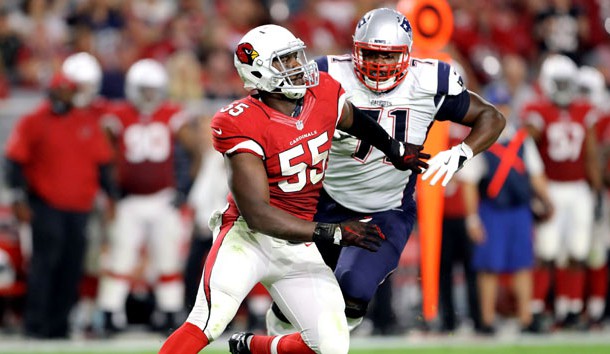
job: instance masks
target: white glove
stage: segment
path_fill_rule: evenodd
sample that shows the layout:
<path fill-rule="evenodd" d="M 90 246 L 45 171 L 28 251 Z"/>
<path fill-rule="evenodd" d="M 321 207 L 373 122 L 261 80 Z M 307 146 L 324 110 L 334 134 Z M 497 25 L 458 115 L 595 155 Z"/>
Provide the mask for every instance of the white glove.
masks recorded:
<path fill-rule="evenodd" d="M 468 145 L 462 142 L 458 145 L 452 147 L 451 149 L 440 152 L 428 161 L 429 166 L 422 175 L 422 180 L 427 180 L 430 176 L 435 175 L 430 182 L 430 185 L 435 185 L 442 176 L 445 176 L 442 183 L 442 187 L 446 186 L 453 176 L 465 163 L 473 157 L 473 151 Z"/>

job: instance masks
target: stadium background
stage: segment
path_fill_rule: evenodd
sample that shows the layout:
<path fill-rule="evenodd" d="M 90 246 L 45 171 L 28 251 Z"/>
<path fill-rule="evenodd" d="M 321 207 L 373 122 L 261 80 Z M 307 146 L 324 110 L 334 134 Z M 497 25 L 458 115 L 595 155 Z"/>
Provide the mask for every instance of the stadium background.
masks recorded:
<path fill-rule="evenodd" d="M 111 99 L 123 98 L 124 71 L 137 59 L 151 57 L 164 63 L 170 75 L 170 96 L 204 119 L 231 100 L 244 94 L 232 64 L 232 49 L 241 36 L 254 26 L 271 22 L 287 26 L 307 44 L 309 56 L 348 53 L 351 49 L 351 34 L 358 18 L 368 10 L 382 6 L 406 9 L 416 1 L 334 0 L 174 0 L 3 0 L 0 7 L 0 142 L 3 146 L 16 120 L 44 98 L 46 85 L 65 57 L 76 51 L 90 51 L 100 60 L 104 73 L 101 95 Z M 556 44 L 578 63 L 596 66 L 605 76 L 607 86 L 610 80 L 610 0 L 450 0 L 454 24 L 450 42 L 441 49 L 462 65 L 469 89 L 479 92 L 502 76 L 503 59 L 516 55 L 527 63 L 528 83 L 534 83 L 541 58 Z M 401 330 L 394 339 L 368 340 L 374 328 L 356 333 L 355 345 L 365 352 L 380 352 L 378 348 L 419 348 L 418 352 L 427 353 L 428 346 L 441 345 L 443 352 L 529 353 L 528 349 L 514 345 L 533 345 L 532 353 L 598 353 L 610 351 L 610 335 L 606 330 L 576 334 L 556 333 L 540 338 L 522 339 L 509 319 L 497 339 L 477 338 L 468 328 L 451 336 L 429 333 L 421 329 L 435 324 L 422 321 L 418 239 L 414 236 L 407 247 L 399 269 L 393 276 L 393 308 Z M 0 352 L 50 352 L 88 352 L 85 346 L 96 352 L 154 351 L 160 345 L 162 337 L 137 329 L 113 341 L 76 339 L 71 342 L 26 346 L 13 331 L 16 319 L 5 314 L 0 320 Z M 574 16 L 578 25 L 574 32 L 564 27 L 555 32 L 543 29 L 541 14 L 548 6 L 576 5 L 582 11 Z M 463 317 L 466 312 L 462 276 L 458 269 L 455 280 L 457 312 Z M 3 225 L 10 225 L 10 217 L 3 208 Z M 5 201 L 4 188 L 0 188 L 0 202 Z M 221 348 L 225 342 L 218 341 L 215 348 Z M 416 39 L 415 50 L 423 44 Z M 543 349 L 547 343 L 557 347 Z"/>

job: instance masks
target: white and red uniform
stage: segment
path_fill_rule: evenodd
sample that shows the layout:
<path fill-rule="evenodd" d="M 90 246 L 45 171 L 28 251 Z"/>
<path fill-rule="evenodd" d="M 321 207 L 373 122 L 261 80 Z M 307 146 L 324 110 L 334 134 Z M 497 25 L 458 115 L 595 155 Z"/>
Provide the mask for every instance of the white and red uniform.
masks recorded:
<path fill-rule="evenodd" d="M 185 124 L 186 116 L 177 104 L 164 103 L 149 115 L 141 114 L 133 105 L 123 102 L 114 107 L 105 124 L 114 134 L 117 140 L 117 160 L 119 187 L 124 197 L 117 203 L 115 220 L 110 237 L 110 249 L 105 269 L 107 274 L 102 278 L 98 300 L 100 306 L 104 311 L 115 312 L 122 311 L 131 284 L 130 280 L 139 262 L 142 246 L 147 245 L 148 257 L 153 260 L 150 264 L 156 277 L 155 292 L 158 309 L 165 312 L 177 312 L 183 309 L 182 257 L 185 231 L 179 210 L 172 203 L 175 197 L 174 156 L 175 133 Z"/>
<path fill-rule="evenodd" d="M 291 322 L 295 324 L 308 346 L 316 351 L 329 352 L 335 342 L 348 340 L 349 333 L 344 313 L 344 301 L 334 273 L 326 266 L 314 243 L 293 243 L 252 231 L 241 216 L 233 198 L 229 195 L 227 208 L 216 213 L 210 220 L 215 240 L 205 264 L 202 280 L 196 303 L 187 321 L 199 327 L 210 341 L 218 338 L 235 314 L 240 304 L 256 283 L 261 282 Z M 228 156 L 238 153 L 250 153 L 262 159 L 267 172 L 271 205 L 306 220 L 312 220 L 320 191 L 333 135 L 345 100 L 345 94 L 339 83 L 324 73 L 320 73 L 320 83 L 306 92 L 300 114 L 296 117 L 289 117 L 269 108 L 252 95 L 234 102 L 217 113 L 212 122 L 215 149 Z"/>
<path fill-rule="evenodd" d="M 587 131 L 595 123 L 597 116 L 593 107 L 587 102 L 578 100 L 571 103 L 567 108 L 563 109 L 549 101 L 542 99 L 526 106 L 523 112 L 524 123 L 531 125 L 542 132 L 538 142 L 538 147 L 545 166 L 545 173 L 549 180 L 549 194 L 555 208 L 555 213 L 551 219 L 537 226 L 535 248 L 537 256 L 544 260 L 556 260 L 567 257 L 583 261 L 587 257 L 590 245 L 594 203 L 592 192 L 587 182 L 585 142 Z"/>

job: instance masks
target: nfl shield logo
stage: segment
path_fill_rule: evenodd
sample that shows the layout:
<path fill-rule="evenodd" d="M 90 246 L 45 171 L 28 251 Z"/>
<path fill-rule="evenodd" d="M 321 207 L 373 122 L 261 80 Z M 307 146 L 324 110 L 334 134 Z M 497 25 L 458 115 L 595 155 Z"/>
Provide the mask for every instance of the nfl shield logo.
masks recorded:
<path fill-rule="evenodd" d="M 296 127 L 298 130 L 302 130 L 304 127 L 303 122 L 302 120 L 298 120 L 297 122 L 296 120 Z"/>

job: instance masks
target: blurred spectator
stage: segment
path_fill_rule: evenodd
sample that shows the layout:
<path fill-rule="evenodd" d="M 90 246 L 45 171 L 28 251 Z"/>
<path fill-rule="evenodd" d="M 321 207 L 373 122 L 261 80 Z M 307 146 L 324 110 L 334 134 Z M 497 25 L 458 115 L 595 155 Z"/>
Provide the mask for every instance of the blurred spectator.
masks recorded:
<path fill-rule="evenodd" d="M 533 32 L 542 54 L 562 54 L 567 56 L 578 63 L 580 60 L 590 35 L 590 24 L 585 12 L 572 0 L 550 0 L 545 8 L 536 14 L 534 21 L 534 32 Z"/>
<path fill-rule="evenodd" d="M 488 29 L 481 32 L 486 33 L 491 44 L 497 46 L 499 52 L 502 56 L 509 55 L 518 55 L 530 59 L 534 58 L 535 52 L 535 44 L 531 34 L 533 24 L 531 18 L 527 16 L 523 16 L 524 9 L 519 7 L 517 1 L 497 1 L 488 3 L 493 4 L 486 18 Z"/>
<path fill-rule="evenodd" d="M 474 245 L 466 230 L 466 212 L 463 197 L 463 190 L 462 185 L 458 180 L 462 172 L 457 172 L 458 179 L 450 181 L 445 188 L 445 196 L 443 220 L 440 267 L 440 285 L 439 292 L 441 315 L 441 332 L 453 332 L 458 328 L 459 324 L 454 303 L 454 290 L 455 286 L 454 273 L 454 267 L 458 262 L 462 265 L 468 301 L 468 314 L 476 331 L 481 331 L 481 326 L 478 291 L 476 281 L 476 273 L 472 267 L 472 254 Z M 457 144 L 468 134 L 468 128 L 455 124 L 450 125 L 450 146 Z"/>
<path fill-rule="evenodd" d="M 233 100 L 239 97 L 245 93 L 242 82 L 234 69 L 233 62 L 233 53 L 221 47 L 212 48 L 207 54 L 204 63 L 204 74 L 202 80 L 203 91 L 206 98 L 215 99 L 228 99 Z"/>
<path fill-rule="evenodd" d="M 334 23 L 325 17 L 320 12 L 322 1 L 318 0 L 313 0 L 304 2 L 303 8 L 287 21 L 288 28 L 299 38 L 308 44 L 308 54 L 313 57 L 322 55 L 335 54 L 343 54 L 342 49 L 350 45 L 352 41 L 347 41 L 350 37 L 348 33 L 344 33 L 337 28 Z"/>
<path fill-rule="evenodd" d="M 4 97 L 8 95 L 8 84 L 15 84 L 19 82 L 18 69 L 18 63 L 19 53 L 23 46 L 22 42 L 15 31 L 11 27 L 9 21 L 9 9 L 6 7 L 0 7 L 0 86 L 5 87 L 1 91 L 5 94 L 0 93 L 0 97 Z"/>
<path fill-rule="evenodd" d="M 228 0 L 220 1 L 216 0 L 217 15 L 214 19 L 214 23 L 211 23 L 208 29 L 214 34 L 218 29 L 224 27 L 224 30 L 214 37 L 218 39 L 211 43 L 215 45 L 222 45 L 232 52 L 243 35 L 251 29 L 257 26 L 270 22 L 266 9 L 262 1 L 252 0 Z"/>
<path fill-rule="evenodd" d="M 522 110 L 523 106 L 530 101 L 535 94 L 528 82 L 528 68 L 527 63 L 523 57 L 517 55 L 509 54 L 503 57 L 501 61 L 502 67 L 501 74 L 497 79 L 493 81 L 483 89 L 483 96 L 509 95 L 510 99 L 510 109 L 506 112 L 510 112 L 511 116 L 506 118 L 515 123 L 519 121 L 519 114 Z"/>
<path fill-rule="evenodd" d="M 161 64 L 151 59 L 144 59 L 135 63 L 128 71 L 125 90 L 128 102 L 118 102 L 105 122 L 113 137 L 117 154 L 118 180 L 122 198 L 117 204 L 116 217 L 110 235 L 108 261 L 105 265 L 98 296 L 98 305 L 104 313 L 104 328 L 107 335 L 123 329 L 126 323 L 125 304 L 140 257 L 141 250 L 146 249 L 154 278 L 153 283 L 156 306 L 153 328 L 164 331 L 174 328 L 181 320 L 180 316 L 183 309 L 184 293 L 182 251 L 186 232 L 179 210 L 186 201 L 190 181 L 179 178 L 185 170 L 175 171 L 175 143 L 180 142 L 195 160 L 199 158 L 194 137 L 187 120 L 188 116 L 177 106 L 166 100 L 168 80 L 167 73 Z"/>
<path fill-rule="evenodd" d="M 167 61 L 167 68 L 169 80 L 168 86 L 169 92 L 169 98 L 175 101 L 180 102 L 185 104 L 189 102 L 201 99 L 204 91 L 201 84 L 202 70 L 201 66 L 195 55 L 192 51 L 184 50 L 176 52 L 169 57 Z"/>
<path fill-rule="evenodd" d="M 580 325 L 580 315 L 583 309 L 584 281 L 584 263 L 589 253 L 594 215 L 600 216 L 602 185 L 594 126 L 597 115 L 591 104 L 576 97 L 578 69 L 573 61 L 565 56 L 556 54 L 546 58 L 541 67 L 539 81 L 543 96 L 525 107 L 522 116 L 528 130 L 536 142 L 544 163 L 546 174 L 549 180 L 549 192 L 555 212 L 549 220 L 539 223 L 536 228 L 535 249 L 539 264 L 534 274 L 534 298 L 532 310 L 537 318 L 544 310 L 544 303 L 550 283 L 550 269 L 556 263 L 555 280 L 555 319 L 561 326 L 571 328 Z"/>
<path fill-rule="evenodd" d="M 16 31 L 22 40 L 24 47 L 19 51 L 18 64 L 20 84 L 36 88 L 45 87 L 53 73 L 57 71 L 67 50 L 68 34 L 68 28 L 63 18 L 66 1 L 48 2 L 44 0 L 31 0 L 22 2 L 19 9 L 10 13 L 9 24 Z"/>
<path fill-rule="evenodd" d="M 82 107 L 73 107 L 73 99 L 77 91 L 75 83 L 62 74 L 56 74 L 50 84 L 49 98 L 31 113 L 21 118 L 9 139 L 6 152 L 8 185 L 12 190 L 13 210 L 18 220 L 24 223 L 31 223 L 33 250 L 29 265 L 27 302 L 25 316 L 25 335 L 36 338 L 67 338 L 69 333 L 68 315 L 77 298 L 78 284 L 82 275 L 86 239 L 85 230 L 94 199 L 100 184 L 111 195 L 116 195 L 110 175 L 109 164 L 112 157 L 110 147 L 99 125 L 98 118 L 92 110 Z"/>
<path fill-rule="evenodd" d="M 513 121 L 505 129 L 498 141 L 487 151 L 473 159 L 462 171 L 461 178 L 464 182 L 463 190 L 467 213 L 466 226 L 468 234 L 476 244 L 473 257 L 473 268 L 477 271 L 482 321 L 481 333 L 492 335 L 495 331 L 496 307 L 499 275 L 505 273 L 512 274 L 513 290 L 517 304 L 517 313 L 522 332 L 540 332 L 532 321 L 530 307 L 532 296 L 532 284 L 531 271 L 534 262 L 533 247 L 533 218 L 530 208 L 530 201 L 534 196 L 540 199 L 545 207 L 545 218 L 551 214 L 552 208 L 547 189 L 544 167 L 533 140 L 528 138 L 526 129 L 517 130 Z M 497 90 L 486 97 L 490 103 L 494 104 L 506 117 L 510 117 L 510 95 L 505 91 Z"/>

